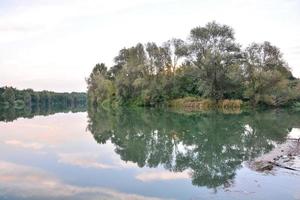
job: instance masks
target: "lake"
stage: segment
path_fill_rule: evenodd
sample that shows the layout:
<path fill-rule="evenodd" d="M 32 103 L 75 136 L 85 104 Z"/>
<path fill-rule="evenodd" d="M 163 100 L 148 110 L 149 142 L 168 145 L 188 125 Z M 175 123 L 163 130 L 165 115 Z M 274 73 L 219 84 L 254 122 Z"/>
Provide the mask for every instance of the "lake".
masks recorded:
<path fill-rule="evenodd" d="M 157 109 L 123 109 L 113 110 L 91 109 L 87 111 L 83 108 L 77 109 L 46 109 L 42 108 L 24 111 L 8 110 L 0 110 L 0 199 L 18 200 L 53 199 L 91 200 L 98 199 L 136 199 L 140 200 L 157 199 L 259 199 L 300 199 L 300 172 L 277 168 L 268 173 L 255 171 L 249 167 L 249 162 L 273 149 L 278 145 L 285 142 L 288 134 L 300 132 L 300 112 L 281 110 L 243 112 L 239 114 L 211 112 L 207 113 L 188 113 L 180 111 Z"/>

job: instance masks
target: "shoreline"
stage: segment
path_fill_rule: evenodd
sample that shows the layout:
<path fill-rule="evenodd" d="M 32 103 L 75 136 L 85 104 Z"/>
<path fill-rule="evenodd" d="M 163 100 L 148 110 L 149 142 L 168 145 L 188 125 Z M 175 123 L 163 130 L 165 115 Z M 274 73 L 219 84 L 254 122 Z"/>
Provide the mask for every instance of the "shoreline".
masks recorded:
<path fill-rule="evenodd" d="M 255 171 L 262 172 L 271 172 L 277 168 L 282 168 L 294 171 L 300 172 L 300 143 L 299 139 L 289 138 L 287 138 L 287 139 L 284 143 L 276 145 L 273 150 L 267 153 L 262 155 L 254 160 L 247 163 L 249 168 Z"/>

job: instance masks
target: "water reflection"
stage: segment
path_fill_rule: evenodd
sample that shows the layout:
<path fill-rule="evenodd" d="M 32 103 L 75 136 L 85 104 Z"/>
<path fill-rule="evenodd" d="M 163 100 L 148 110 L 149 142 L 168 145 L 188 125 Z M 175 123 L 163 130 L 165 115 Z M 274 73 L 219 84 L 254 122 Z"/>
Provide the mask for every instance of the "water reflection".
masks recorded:
<path fill-rule="evenodd" d="M 8 162 L 0 161 L 0 199 L 14 199 L 18 200 L 22 199 L 39 200 L 37 199 L 54 200 L 75 200 L 100 199 L 104 199 L 141 200 L 159 200 L 159 198 L 155 198 L 147 197 L 140 195 L 122 193 L 108 188 L 100 187 L 85 187 L 68 184 L 63 182 L 58 178 L 42 170 L 24 165 L 20 165 Z"/>
<path fill-rule="evenodd" d="M 281 110 L 277 111 L 259 112 L 254 112 L 238 114 L 205 113 L 199 114 L 184 114 L 162 110 L 140 109 L 121 109 L 108 111 L 90 108 L 88 112 L 89 119 L 88 128 L 97 142 L 103 144 L 109 141 L 115 145 L 115 151 L 123 161 L 130 161 L 137 164 L 140 167 L 147 167 L 154 168 L 162 166 L 171 172 L 184 172 L 182 176 L 186 178 L 187 174 L 191 177 L 193 185 L 200 186 L 205 186 L 209 188 L 215 188 L 222 185 L 227 186 L 233 182 L 237 169 L 241 168 L 243 161 L 248 161 L 262 154 L 270 151 L 274 146 L 274 144 L 283 142 L 292 128 L 300 125 L 300 115 L 296 113 Z M 155 175 L 138 177 L 141 179 L 155 178 Z M 156 175 L 161 178 L 167 175 Z"/>
<path fill-rule="evenodd" d="M 51 199 L 72 199 L 76 200 L 109 199 L 239 199 L 292 199 L 299 196 L 299 177 L 282 174 L 274 176 L 265 176 L 244 166 L 243 161 L 250 160 L 259 155 L 270 150 L 278 143 L 284 142 L 287 134 L 295 132 L 300 120 L 299 114 L 285 111 L 277 111 L 258 113 L 245 113 L 238 115 L 214 113 L 198 114 L 191 114 L 171 112 L 164 110 L 141 109 L 131 110 L 96 110 L 92 109 L 87 112 L 65 113 L 35 117 L 31 119 L 23 118 L 9 122 L 8 118 L 4 118 L 0 123 L 0 199 L 18 200 Z M 23 115 L 17 114 L 10 120 Z M 1 116 L 9 115 L 2 112 Z M 282 190 L 282 184 L 287 187 Z M 228 188 L 219 187 L 223 185 Z"/>
<path fill-rule="evenodd" d="M 109 179 L 104 179 L 105 174 L 115 175 L 114 170 L 120 170 L 121 162 L 114 158 L 114 155 L 109 145 L 104 148 L 99 146 L 92 138 L 90 134 L 85 133 L 86 127 L 86 113 L 61 113 L 45 117 L 43 116 L 30 119 L 19 119 L 12 122 L 0 122 L 0 199 L 17 200 L 37 200 L 41 199 L 58 200 L 67 200 L 117 199 L 156 200 L 161 198 L 154 198 L 150 196 L 139 194 L 129 191 L 118 189 L 114 187 L 108 187 Z M 92 180 L 96 182 L 93 184 L 88 183 Z M 120 181 L 113 177 L 112 180 Z M 65 110 L 59 110 L 60 113 Z"/>
<path fill-rule="evenodd" d="M 13 107 L 8 108 L 4 108 L 0 106 L 0 121 L 4 121 L 6 122 L 13 121 L 16 119 L 21 117 L 26 118 L 33 118 L 34 116 L 38 116 L 40 115 L 45 116 L 57 113 L 62 113 L 73 112 L 73 113 L 86 111 L 86 105 L 82 104 L 70 105 L 59 104 L 53 105 L 47 105 L 39 104 L 41 105 L 25 106 L 24 108 L 20 109 L 16 109 Z"/>

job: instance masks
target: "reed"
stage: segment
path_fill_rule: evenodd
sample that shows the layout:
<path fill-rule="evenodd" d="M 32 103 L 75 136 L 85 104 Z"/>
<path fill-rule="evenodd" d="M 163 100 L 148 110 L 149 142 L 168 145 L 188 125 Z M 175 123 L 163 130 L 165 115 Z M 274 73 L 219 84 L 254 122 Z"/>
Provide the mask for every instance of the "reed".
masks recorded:
<path fill-rule="evenodd" d="M 230 113 L 239 113 L 243 102 L 240 100 L 233 100 L 229 99 L 221 100 L 217 101 L 217 102 L 210 99 L 203 99 L 196 97 L 186 97 L 184 98 L 176 99 L 169 102 L 169 107 L 181 108 L 189 110 L 195 110 L 193 111 L 200 110 L 204 110 L 217 109 L 223 111 L 221 112 Z"/>

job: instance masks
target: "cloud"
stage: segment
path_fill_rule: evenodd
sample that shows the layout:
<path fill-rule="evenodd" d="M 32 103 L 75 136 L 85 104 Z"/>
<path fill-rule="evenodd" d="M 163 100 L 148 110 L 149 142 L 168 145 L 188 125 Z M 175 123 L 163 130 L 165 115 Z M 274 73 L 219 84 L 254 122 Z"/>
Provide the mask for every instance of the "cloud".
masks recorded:
<path fill-rule="evenodd" d="M 7 26 L 1 26 L 0 28 L 0 32 L 27 32 L 40 30 L 41 27 L 39 26 L 28 26 L 20 25 L 16 26 L 12 25 L 11 26 L 9 25 Z"/>
<path fill-rule="evenodd" d="M 186 179 L 190 179 L 190 176 L 188 172 L 186 171 L 182 172 L 178 172 L 160 171 L 155 171 L 153 172 L 144 172 L 140 174 L 138 174 L 135 178 L 141 181 L 146 182 L 158 181 L 171 180 Z"/>
<path fill-rule="evenodd" d="M 26 199 L 42 199 L 46 198 L 53 199 L 75 199 L 93 200 L 97 199 L 128 200 L 126 199 L 135 200 L 158 200 L 158 198 L 147 197 L 140 195 L 123 193 L 118 191 L 107 188 L 99 187 L 84 187 L 67 184 L 52 175 L 47 173 L 42 170 L 30 167 L 24 165 L 20 165 L 9 162 L 4 161 L 0 161 L 0 192 L 2 197 L 12 197 Z"/>
<path fill-rule="evenodd" d="M 17 140 L 8 140 L 4 142 L 5 144 L 13 146 L 20 148 L 26 148 L 35 150 L 39 150 L 43 148 L 44 146 L 43 144 L 37 143 L 27 143 Z"/>
<path fill-rule="evenodd" d="M 296 58 L 296 56 L 299 57 L 300 53 L 300 45 L 296 46 L 293 46 L 288 49 L 290 51 L 291 55 L 295 56 Z M 300 39 L 299 42 L 300 44 Z"/>
<path fill-rule="evenodd" d="M 78 154 L 72 153 L 68 153 L 66 154 L 58 154 L 59 158 L 58 162 L 66 164 L 70 164 L 75 166 L 79 166 L 83 168 L 90 168 L 107 169 L 111 169 L 116 168 L 116 166 L 99 162 L 97 156 L 92 154 L 82 154 L 76 153 Z"/>
<path fill-rule="evenodd" d="M 89 0 L 82 0 L 76 1 L 72 0 L 36 1 L 29 0 L 26 4 L 21 2 L 14 6 L 14 8 L 5 13 L 1 16 L 0 25 L 0 31 L 22 32 L 26 31 L 27 32 L 48 31 L 59 27 L 65 25 L 72 23 L 73 20 L 77 19 L 81 19 L 100 16 L 104 17 L 110 14 L 116 14 L 122 11 L 122 10 L 126 10 L 147 4 L 157 2 L 161 2 L 157 0 L 152 1 L 148 0 L 137 0 L 125 1 L 113 0 L 109 1 Z M 2 40 L 3 43 L 8 41 Z M 22 37 L 23 35 L 17 35 Z M 14 38 L 17 39 L 22 39 L 20 38 Z"/>
<path fill-rule="evenodd" d="M 108 169 L 114 169 L 118 170 L 127 169 L 138 168 L 136 164 L 132 162 L 127 162 L 121 161 L 119 157 L 111 157 L 112 154 L 108 155 L 112 160 L 111 164 L 104 163 L 99 161 L 100 159 L 101 161 L 100 155 L 92 152 L 86 152 L 84 153 L 58 153 L 58 162 L 75 166 L 78 166 L 82 168 L 87 168 Z M 110 152 L 108 153 L 112 153 L 114 152 Z M 106 153 L 102 152 L 105 153 L 101 155 L 103 155 Z"/>

